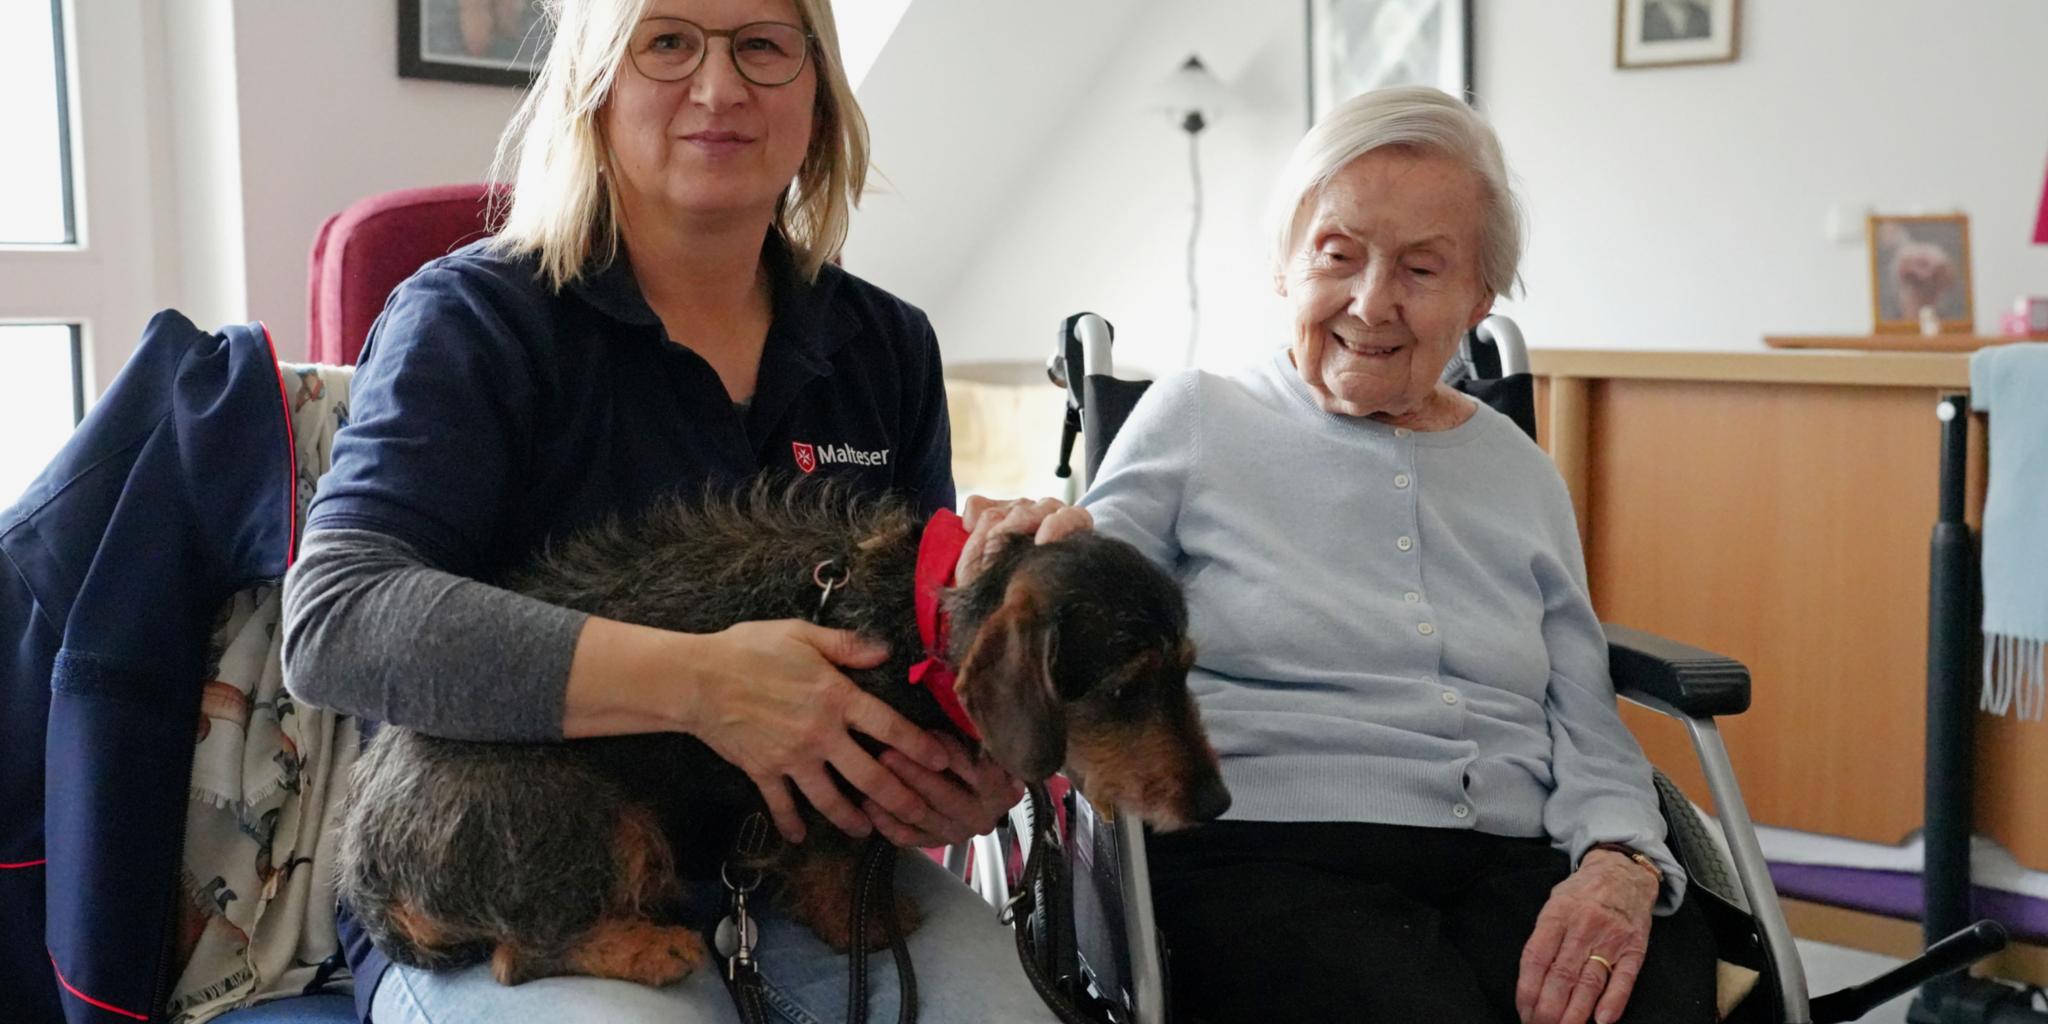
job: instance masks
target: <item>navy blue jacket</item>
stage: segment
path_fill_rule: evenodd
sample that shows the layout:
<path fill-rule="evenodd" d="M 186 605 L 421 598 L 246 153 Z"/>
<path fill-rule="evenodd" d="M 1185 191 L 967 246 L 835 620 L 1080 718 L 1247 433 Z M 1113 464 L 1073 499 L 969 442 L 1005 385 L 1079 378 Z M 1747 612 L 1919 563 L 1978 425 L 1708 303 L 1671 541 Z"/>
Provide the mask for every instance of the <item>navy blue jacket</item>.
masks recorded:
<path fill-rule="evenodd" d="M 205 657 L 216 614 L 234 591 L 286 572 L 294 540 L 295 494 L 290 419 L 273 349 L 260 325 L 236 326 L 211 335 L 169 310 L 153 318 L 131 360 L 47 469 L 0 518 L 0 1021 L 116 1024 L 159 1020 L 175 966 L 168 955 L 177 918 L 178 873 Z"/>

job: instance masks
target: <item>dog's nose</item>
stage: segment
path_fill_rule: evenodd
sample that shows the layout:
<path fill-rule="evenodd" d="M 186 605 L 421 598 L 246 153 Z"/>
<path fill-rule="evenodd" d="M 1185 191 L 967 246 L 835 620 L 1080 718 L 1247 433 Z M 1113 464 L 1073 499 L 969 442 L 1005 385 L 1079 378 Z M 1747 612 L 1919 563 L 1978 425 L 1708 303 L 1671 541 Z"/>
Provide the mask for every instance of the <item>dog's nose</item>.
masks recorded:
<path fill-rule="evenodd" d="M 1230 808 L 1232 801 L 1231 794 L 1220 780 L 1212 780 L 1202 788 L 1195 799 L 1194 816 L 1197 821 L 1209 821 L 1218 818 Z"/>

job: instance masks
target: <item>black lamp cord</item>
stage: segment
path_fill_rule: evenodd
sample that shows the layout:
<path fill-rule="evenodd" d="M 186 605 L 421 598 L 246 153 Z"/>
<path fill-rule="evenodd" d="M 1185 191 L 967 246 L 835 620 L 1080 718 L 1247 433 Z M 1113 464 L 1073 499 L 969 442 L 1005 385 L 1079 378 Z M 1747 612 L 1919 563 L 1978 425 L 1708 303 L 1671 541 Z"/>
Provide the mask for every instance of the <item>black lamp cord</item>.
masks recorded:
<path fill-rule="evenodd" d="M 1190 112 L 1182 126 L 1189 136 L 1190 167 L 1192 187 L 1192 218 L 1187 250 L 1186 269 L 1190 315 L 1188 344 L 1183 365 L 1193 366 L 1199 342 L 1199 314 L 1197 268 L 1197 247 L 1203 215 L 1203 199 L 1198 150 L 1199 134 L 1206 125 L 1198 112 Z"/>

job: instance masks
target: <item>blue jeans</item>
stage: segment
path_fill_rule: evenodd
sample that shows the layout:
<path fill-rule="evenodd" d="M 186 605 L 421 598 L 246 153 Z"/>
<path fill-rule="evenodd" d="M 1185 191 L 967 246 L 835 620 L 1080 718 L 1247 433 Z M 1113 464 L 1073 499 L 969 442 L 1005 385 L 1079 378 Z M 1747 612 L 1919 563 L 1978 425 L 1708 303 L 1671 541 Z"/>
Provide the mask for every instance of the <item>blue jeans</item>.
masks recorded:
<path fill-rule="evenodd" d="M 587 977 L 548 978 L 512 987 L 497 985 L 484 965 L 440 974 L 399 966 L 389 969 L 374 993 L 373 1024 L 495 1024 L 502 1021 L 545 1020 L 559 1024 L 737 1024 L 739 1019 L 714 961 L 682 981 L 663 989 Z M 1021 972 L 1011 931 L 999 924 L 994 910 L 927 857 L 907 850 L 899 859 L 896 885 L 920 907 L 925 918 L 908 940 L 920 996 L 919 1019 L 924 1024 L 1041 1024 L 1055 1020 Z M 830 950 L 805 927 L 770 911 L 761 918 L 759 951 L 771 1012 L 785 1024 L 844 1024 L 848 959 Z M 869 957 L 871 1020 L 895 1020 L 899 1009 L 894 958 L 882 951 Z"/>

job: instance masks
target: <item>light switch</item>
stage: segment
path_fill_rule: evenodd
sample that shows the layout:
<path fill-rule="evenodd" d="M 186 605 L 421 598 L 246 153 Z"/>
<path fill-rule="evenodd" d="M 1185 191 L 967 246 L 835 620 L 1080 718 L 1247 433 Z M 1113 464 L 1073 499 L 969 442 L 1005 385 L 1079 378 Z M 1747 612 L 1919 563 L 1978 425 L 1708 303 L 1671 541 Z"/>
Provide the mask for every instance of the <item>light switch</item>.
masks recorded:
<path fill-rule="evenodd" d="M 1828 240 L 1841 245 L 1863 245 L 1866 239 L 1867 227 L 1867 217 L 1872 210 L 1867 203 L 1837 202 L 1829 206 L 1826 217 L 1825 233 Z"/>

